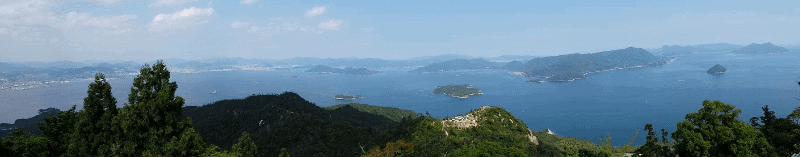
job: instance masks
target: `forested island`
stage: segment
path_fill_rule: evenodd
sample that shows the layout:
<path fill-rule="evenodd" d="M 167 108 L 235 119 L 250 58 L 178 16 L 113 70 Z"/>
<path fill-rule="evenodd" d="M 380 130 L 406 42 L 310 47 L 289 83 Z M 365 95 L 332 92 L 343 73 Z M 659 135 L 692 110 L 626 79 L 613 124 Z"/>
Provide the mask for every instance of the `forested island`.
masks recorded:
<path fill-rule="evenodd" d="M 476 88 L 472 88 L 472 86 L 468 84 L 463 84 L 459 85 L 453 85 L 439 86 L 435 89 L 434 89 L 433 93 L 442 93 L 449 96 L 462 99 L 465 99 L 473 95 L 481 95 L 483 94 L 481 90 Z"/>
<path fill-rule="evenodd" d="M 330 67 L 322 65 L 318 65 L 316 66 L 311 68 L 305 71 L 308 72 L 331 73 L 336 73 L 354 75 L 371 75 L 379 72 L 375 71 L 372 71 L 365 68 L 354 68 L 348 67 L 343 69 Z"/>
<path fill-rule="evenodd" d="M 723 74 L 725 73 L 727 69 L 724 67 L 718 64 L 717 64 L 711 68 L 708 71 L 707 69 L 707 73 L 712 74 Z"/>
<path fill-rule="evenodd" d="M 169 82 L 170 73 L 161 61 L 151 66 L 144 66 L 134 80 L 125 106 L 118 108 L 110 86 L 103 74 L 96 74 L 84 99 L 82 111 L 73 107 L 66 111 L 40 110 L 50 116 L 37 121 L 36 126 L 40 132 L 36 133 L 17 127 L 0 139 L 0 154 L 7 156 L 360 156 L 364 157 L 377 156 L 789 156 L 800 151 L 800 123 L 800 107 L 785 117 L 778 117 L 766 105 L 762 108 L 763 116 L 750 118 L 749 124 L 738 118 L 742 110 L 719 101 L 703 101 L 696 112 L 687 113 L 671 134 L 662 128 L 659 133 L 653 124 L 644 125 L 643 130 L 647 132 L 646 143 L 640 146 L 631 145 L 635 137 L 622 147 L 610 146 L 611 136 L 601 137 L 599 145 L 586 140 L 559 136 L 529 129 L 525 123 L 501 107 L 484 106 L 454 117 L 438 118 L 401 109 L 360 104 L 344 104 L 322 108 L 291 92 L 253 95 L 242 99 L 224 100 L 202 106 L 184 106 L 184 99 L 174 94 L 178 87 L 176 82 Z M 464 90 L 468 85 L 454 85 Z"/>
<path fill-rule="evenodd" d="M 781 47 L 772 44 L 772 43 L 768 42 L 766 43 L 760 44 L 756 44 L 754 43 L 740 49 L 732 51 L 731 53 L 744 54 L 766 54 L 785 53 L 790 51 L 785 48 Z"/>
<path fill-rule="evenodd" d="M 469 60 L 465 59 L 453 59 L 455 60 L 450 60 L 442 62 L 435 63 L 422 67 L 416 69 L 411 71 L 412 72 L 420 73 L 423 72 L 443 72 L 447 71 L 466 70 L 488 69 L 492 69 L 497 68 L 503 64 L 496 62 L 492 62 L 482 59 L 473 59 Z"/>
<path fill-rule="evenodd" d="M 651 66 L 657 66 L 665 64 L 669 58 L 657 57 L 645 50 L 640 48 L 628 47 L 630 48 L 587 54 L 572 54 L 556 56 L 536 58 L 529 61 L 519 68 L 514 70 L 523 72 L 525 76 L 534 78 L 537 77 L 546 78 L 547 81 L 558 81 L 556 82 L 569 81 L 585 78 L 587 74 L 606 71 Z"/>

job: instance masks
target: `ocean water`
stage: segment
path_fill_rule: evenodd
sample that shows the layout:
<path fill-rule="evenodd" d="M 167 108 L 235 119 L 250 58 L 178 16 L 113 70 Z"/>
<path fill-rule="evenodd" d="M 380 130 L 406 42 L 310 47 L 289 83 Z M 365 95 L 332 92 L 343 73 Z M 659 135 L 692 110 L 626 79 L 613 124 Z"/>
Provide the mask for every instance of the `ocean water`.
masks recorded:
<path fill-rule="evenodd" d="M 611 135 L 613 145 L 622 146 L 647 123 L 653 123 L 657 129 L 664 128 L 672 132 L 687 113 L 694 112 L 701 108 L 702 100 L 717 100 L 734 105 L 743 110 L 739 118 L 744 121 L 762 114 L 761 107 L 767 104 L 779 116 L 786 116 L 795 108 L 800 106 L 800 86 L 796 85 L 800 77 L 800 54 L 785 54 L 761 56 L 720 53 L 696 53 L 677 57 L 671 63 L 661 66 L 619 70 L 590 74 L 588 78 L 569 82 L 559 82 L 536 84 L 525 83 L 528 79 L 504 70 L 481 70 L 420 74 L 391 70 L 368 76 L 354 76 L 339 74 L 306 73 L 301 70 L 207 72 L 187 74 L 173 73 L 170 81 L 175 81 L 180 85 L 176 94 L 186 99 L 186 105 L 192 106 L 209 104 L 219 100 L 243 98 L 252 94 L 292 91 L 321 107 L 352 102 L 414 110 L 419 113 L 427 113 L 439 117 L 456 116 L 485 105 L 503 107 L 525 123 L 532 130 L 552 129 L 557 135 L 586 139 L 597 143 L 600 136 Z M 74 105 L 80 107 L 89 83 L 85 81 L 59 86 L 18 91 L 0 91 L 0 122 L 11 123 L 14 119 L 32 117 L 40 108 L 55 107 L 64 110 Z M 438 86 L 450 84 L 471 84 L 486 94 L 463 99 L 454 98 L 431 92 Z M 114 95 L 121 106 L 126 102 L 133 78 L 110 79 Z M 718 63 L 729 69 L 724 75 L 709 75 L 704 71 Z M 351 101 L 333 100 L 336 94 L 362 95 L 363 99 Z M 644 144 L 646 132 L 641 132 L 634 144 Z"/>

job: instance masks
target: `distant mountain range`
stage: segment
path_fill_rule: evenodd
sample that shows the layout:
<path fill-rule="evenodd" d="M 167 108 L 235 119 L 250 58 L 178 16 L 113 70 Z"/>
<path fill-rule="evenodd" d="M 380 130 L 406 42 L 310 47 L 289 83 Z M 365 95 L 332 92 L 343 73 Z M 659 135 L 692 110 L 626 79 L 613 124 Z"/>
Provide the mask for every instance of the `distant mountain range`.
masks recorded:
<path fill-rule="evenodd" d="M 672 56 L 676 55 L 687 54 L 695 52 L 712 52 L 727 51 L 731 51 L 739 49 L 745 46 L 724 43 L 719 43 L 715 44 L 707 44 L 682 46 L 674 45 L 666 45 L 655 51 L 659 51 L 663 56 Z"/>
<path fill-rule="evenodd" d="M 731 51 L 731 53 L 744 54 L 766 54 L 785 53 L 790 51 L 782 47 L 776 46 L 769 42 L 766 43 L 762 44 L 756 44 L 754 43 L 747 46 L 743 48 L 737 50 Z"/>
<path fill-rule="evenodd" d="M 314 67 L 307 70 L 305 71 L 308 72 L 313 72 L 332 73 L 336 73 L 354 75 L 369 75 L 374 74 L 379 72 L 375 71 L 372 71 L 365 68 L 356 68 L 348 67 L 343 69 L 330 67 L 322 65 L 318 65 Z"/>

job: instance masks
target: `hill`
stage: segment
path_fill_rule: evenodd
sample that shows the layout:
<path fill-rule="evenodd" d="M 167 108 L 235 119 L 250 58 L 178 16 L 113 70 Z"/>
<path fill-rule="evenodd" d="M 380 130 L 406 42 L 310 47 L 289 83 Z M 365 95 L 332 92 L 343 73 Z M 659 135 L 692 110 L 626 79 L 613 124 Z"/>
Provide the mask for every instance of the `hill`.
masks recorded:
<path fill-rule="evenodd" d="M 740 49 L 732 51 L 731 53 L 746 54 L 768 54 L 781 53 L 790 52 L 787 49 L 782 47 L 776 46 L 769 42 L 762 44 L 756 44 L 754 43 Z"/>
<path fill-rule="evenodd" d="M 585 78 L 587 74 L 592 73 L 613 70 L 651 66 L 658 66 L 666 63 L 666 58 L 658 57 L 654 56 L 644 49 L 631 47 L 624 49 L 588 54 L 572 54 L 548 57 L 535 58 L 527 62 L 520 70 L 528 77 L 535 77 L 545 78 L 549 81 L 572 81 L 576 79 L 580 79 Z"/>
<path fill-rule="evenodd" d="M 365 152 L 368 148 L 379 147 L 385 143 L 403 138 L 410 134 L 406 128 L 414 123 L 410 111 L 391 108 L 350 104 L 326 108 L 321 108 L 305 100 L 295 93 L 287 92 L 277 95 L 256 95 L 241 99 L 219 101 L 205 106 L 191 106 L 183 108 L 184 117 L 191 118 L 194 127 L 204 140 L 221 148 L 230 148 L 242 132 L 248 132 L 258 147 L 259 156 L 277 156 L 282 148 L 286 148 L 292 156 L 357 156 L 363 154 L 362 146 Z M 380 115 L 387 115 L 389 118 Z M 402 118 L 397 118 L 398 114 Z"/>
<path fill-rule="evenodd" d="M 426 117 L 418 123 L 413 132 L 414 151 L 410 156 L 573 156 L 577 156 L 579 152 L 587 153 L 582 155 L 597 155 L 601 147 L 589 141 L 563 137 L 530 130 L 524 123 L 502 108 L 498 107 L 484 106 L 459 116 L 442 119 Z"/>
<path fill-rule="evenodd" d="M 45 117 L 51 116 L 55 116 L 57 113 L 62 112 L 58 109 L 54 108 L 48 108 L 46 109 L 40 109 L 37 115 L 33 117 L 24 119 L 17 119 L 13 124 L 5 123 L 0 123 L 0 137 L 6 136 L 12 129 L 16 128 L 20 128 L 35 135 L 39 135 L 40 131 L 35 122 L 43 121 Z"/>
<path fill-rule="evenodd" d="M 311 68 L 305 71 L 307 72 L 311 72 L 332 73 L 336 73 L 354 75 L 369 75 L 374 74 L 379 72 L 375 71 L 372 71 L 365 68 L 354 68 L 348 67 L 343 69 L 330 67 L 322 65 L 318 65 L 316 66 Z"/>
<path fill-rule="evenodd" d="M 324 109 L 331 110 L 335 110 L 347 107 L 351 107 L 361 112 L 363 112 L 378 115 L 389 119 L 396 122 L 402 122 L 402 118 L 417 118 L 421 116 L 417 113 L 410 110 L 400 109 L 392 107 L 388 107 L 374 106 L 365 104 L 353 103 L 348 104 L 341 104 L 332 106 L 324 107 Z"/>

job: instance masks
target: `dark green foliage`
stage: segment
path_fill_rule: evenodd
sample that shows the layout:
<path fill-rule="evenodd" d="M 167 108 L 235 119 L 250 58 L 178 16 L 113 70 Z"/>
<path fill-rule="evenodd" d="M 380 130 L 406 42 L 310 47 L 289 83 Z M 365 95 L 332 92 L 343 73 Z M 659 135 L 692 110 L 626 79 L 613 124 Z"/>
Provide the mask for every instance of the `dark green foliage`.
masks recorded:
<path fill-rule="evenodd" d="M 287 149 L 286 148 L 282 148 L 280 151 L 279 157 L 290 157 L 291 155 L 289 154 Z"/>
<path fill-rule="evenodd" d="M 677 154 L 681 156 L 775 156 L 771 153 L 775 150 L 769 144 L 764 136 L 761 132 L 737 118 L 741 110 L 732 105 L 725 104 L 719 101 L 712 101 L 705 100 L 701 109 L 696 113 L 690 113 L 686 115 L 685 120 L 681 122 L 677 125 L 677 130 L 671 135 L 677 142 L 675 149 Z"/>
<path fill-rule="evenodd" d="M 518 148 L 514 147 L 510 147 L 503 144 L 499 142 L 486 141 L 486 142 L 479 143 L 476 145 L 475 143 L 471 143 L 464 145 L 460 148 L 453 151 L 451 155 L 454 156 L 471 156 L 476 157 L 480 156 L 483 157 L 506 156 L 520 157 L 529 156 L 528 154 Z"/>
<path fill-rule="evenodd" d="M 53 116 L 57 116 L 57 113 L 62 112 L 56 108 L 48 108 L 46 109 L 39 109 L 38 115 L 30 118 L 22 119 L 18 119 L 12 124 L 4 123 L 0 123 L 0 128 L 4 129 L 0 131 L 0 137 L 5 136 L 13 130 L 12 128 L 19 128 L 26 132 L 28 132 L 35 136 L 40 136 L 41 132 L 37 124 L 38 122 L 43 122 L 46 117 Z"/>
<path fill-rule="evenodd" d="M 774 113 L 774 111 L 770 111 L 768 105 L 761 108 L 764 112 L 764 116 L 758 117 L 753 117 L 750 119 L 751 125 L 762 132 L 765 136 L 768 142 L 775 148 L 775 152 L 780 156 L 789 156 L 795 153 L 800 152 L 800 148 L 794 146 L 800 142 L 800 127 L 791 117 L 783 118 L 777 118 Z"/>
<path fill-rule="evenodd" d="M 113 143 L 120 147 L 118 152 L 125 156 L 134 155 L 138 155 L 143 153 L 154 154 L 164 154 L 171 153 L 161 147 L 171 141 L 176 141 L 190 140 L 197 137 L 185 137 L 196 134 L 185 133 L 191 126 L 191 122 L 183 119 L 181 109 L 184 103 L 184 99 L 175 95 L 178 85 L 174 82 L 169 82 L 170 74 L 163 62 L 159 61 L 150 67 L 146 65 L 140 70 L 140 74 L 134 79 L 128 99 L 128 102 L 115 119 L 122 129 L 123 138 L 120 143 Z"/>
<path fill-rule="evenodd" d="M 19 128 L 16 128 L 11 131 L 7 137 L 3 137 L 0 141 L 0 155 L 13 157 L 14 156 L 26 157 L 27 156 L 57 156 L 62 153 L 63 149 L 59 147 L 60 145 L 56 143 L 52 140 L 47 137 L 38 136 L 34 136 L 26 132 Z"/>
<path fill-rule="evenodd" d="M 332 110 L 323 109 L 305 100 L 295 93 L 288 92 L 278 95 L 256 95 L 241 99 L 220 101 L 204 106 L 192 106 L 184 107 L 183 116 L 192 118 L 194 127 L 207 142 L 223 148 L 232 148 L 241 132 L 247 132 L 251 137 L 258 148 L 258 156 L 278 156 L 282 148 L 287 148 L 292 156 L 356 156 L 364 154 L 360 147 L 367 149 L 383 145 L 388 142 L 406 138 L 411 134 L 409 126 L 417 123 L 413 119 L 405 118 L 400 122 L 396 122 L 383 116 L 362 112 L 350 105 L 346 105 Z M 385 108 L 385 112 L 394 112 L 405 113 L 404 110 Z"/>
<path fill-rule="evenodd" d="M 111 140 L 118 137 L 112 136 L 118 133 L 119 127 L 113 123 L 113 119 L 117 114 L 116 100 L 111 93 L 111 87 L 101 72 L 95 75 L 95 81 L 90 84 L 87 92 L 88 94 L 84 101 L 84 110 L 79 113 L 73 132 L 70 135 L 70 139 L 68 146 L 68 151 L 70 155 L 79 156 L 96 156 L 110 153 Z"/>
<path fill-rule="evenodd" d="M 523 122 L 513 117 L 510 113 L 499 107 L 484 107 L 471 111 L 470 114 L 480 117 L 475 127 L 464 128 L 460 129 L 456 127 L 445 127 L 440 119 L 429 117 L 425 117 L 415 128 L 413 134 L 414 152 L 411 156 L 442 156 L 451 153 L 461 153 L 458 155 L 472 155 L 476 154 L 510 153 L 522 156 L 529 156 L 537 154 L 537 145 L 533 142 L 529 141 L 528 136 L 531 132 Z"/>
<path fill-rule="evenodd" d="M 335 110 L 347 106 L 349 106 L 359 111 L 377 115 L 385 117 L 390 119 L 396 122 L 401 122 L 405 118 L 409 118 L 415 119 L 421 116 L 417 113 L 410 110 L 400 109 L 392 107 L 388 107 L 374 106 L 365 104 L 353 103 L 348 104 L 343 104 L 325 107 L 323 108 L 330 110 Z"/>
<path fill-rule="evenodd" d="M 257 152 L 258 152 L 256 144 L 253 141 L 247 132 L 242 132 L 241 136 L 238 141 L 232 148 L 232 152 L 237 153 L 241 156 L 244 157 L 252 157 L 256 156 Z"/>
<path fill-rule="evenodd" d="M 643 130 L 648 130 L 648 134 L 646 138 L 646 144 L 638 148 L 635 152 L 636 156 L 639 156 L 639 154 L 644 157 L 674 157 L 675 153 L 671 149 L 670 147 L 666 145 L 667 140 L 666 137 L 668 133 L 667 131 L 663 129 L 661 130 L 662 136 L 662 141 L 659 143 L 658 137 L 656 137 L 656 133 L 654 131 L 653 125 L 648 123 Z"/>
<path fill-rule="evenodd" d="M 41 131 L 41 137 L 46 138 L 51 141 L 54 146 L 50 148 L 53 154 L 62 154 L 66 152 L 68 148 L 70 140 L 70 136 L 74 130 L 75 123 L 77 119 L 77 115 L 75 111 L 75 105 L 69 110 L 59 113 L 54 117 L 49 117 L 45 118 L 43 122 L 36 123 Z"/>

